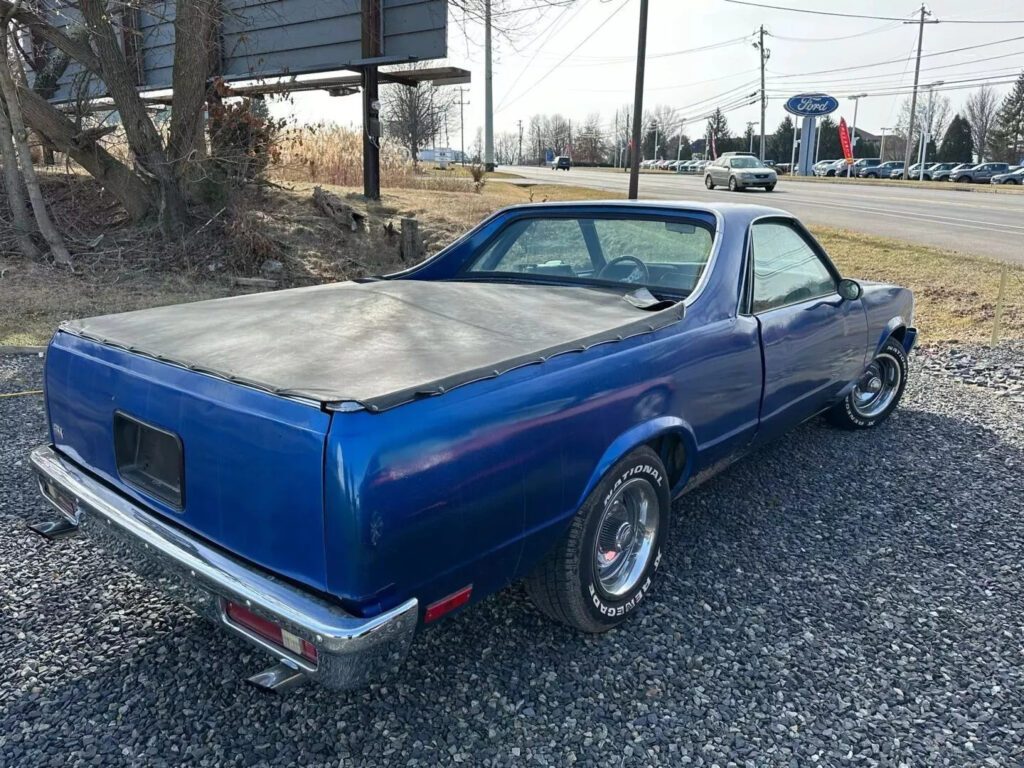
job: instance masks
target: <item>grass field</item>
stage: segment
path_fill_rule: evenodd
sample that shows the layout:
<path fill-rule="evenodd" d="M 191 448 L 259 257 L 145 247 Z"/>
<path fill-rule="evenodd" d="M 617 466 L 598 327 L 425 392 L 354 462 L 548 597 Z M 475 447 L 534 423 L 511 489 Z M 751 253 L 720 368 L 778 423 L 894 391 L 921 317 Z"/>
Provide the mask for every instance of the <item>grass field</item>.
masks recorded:
<path fill-rule="evenodd" d="M 419 189 L 386 189 L 380 201 L 369 203 L 352 187 L 328 187 L 368 214 L 367 231 L 360 235 L 342 233 L 320 220 L 308 201 L 312 183 L 299 182 L 265 197 L 253 225 L 270 237 L 285 264 L 282 287 L 345 279 L 402 268 L 393 239 L 383 233 L 385 224 L 409 215 L 420 221 L 428 252 L 436 250 L 501 206 L 527 202 L 616 198 L 612 193 L 558 185 L 517 186 L 490 179 L 480 192 Z M 126 264 L 113 260 L 81 265 L 74 274 L 15 256 L 0 255 L 0 345 L 44 344 L 61 320 L 252 291 L 232 283 L 230 270 L 209 271 L 207 261 L 198 260 L 168 265 Z M 905 285 L 914 291 L 922 343 L 988 340 L 991 334 L 1002 265 L 983 258 L 821 227 L 812 229 L 846 276 Z M 1024 269 L 1009 266 L 1001 338 L 1024 338 Z"/>

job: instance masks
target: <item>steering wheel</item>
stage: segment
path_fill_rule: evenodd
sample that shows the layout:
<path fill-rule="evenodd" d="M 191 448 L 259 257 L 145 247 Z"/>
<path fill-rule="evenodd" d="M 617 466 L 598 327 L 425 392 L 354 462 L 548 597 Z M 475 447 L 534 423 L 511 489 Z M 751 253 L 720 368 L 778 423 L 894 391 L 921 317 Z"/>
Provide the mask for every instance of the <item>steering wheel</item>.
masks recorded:
<path fill-rule="evenodd" d="M 650 273 L 645 263 L 636 257 L 626 255 L 618 257 L 606 263 L 604 267 L 600 270 L 597 276 L 598 279 L 604 279 L 615 280 L 623 282 L 633 282 L 650 283 Z M 623 263 L 632 265 L 632 269 L 626 272 L 620 277 L 613 277 L 613 268 L 620 268 Z M 634 279 L 638 272 L 639 270 L 639 279 Z"/>

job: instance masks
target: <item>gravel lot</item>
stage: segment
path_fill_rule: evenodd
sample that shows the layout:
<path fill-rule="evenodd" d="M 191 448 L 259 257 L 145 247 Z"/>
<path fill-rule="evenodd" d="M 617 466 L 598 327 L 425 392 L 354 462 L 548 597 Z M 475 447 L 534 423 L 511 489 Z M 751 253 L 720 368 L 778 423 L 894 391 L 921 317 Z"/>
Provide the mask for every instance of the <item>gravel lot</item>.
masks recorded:
<path fill-rule="evenodd" d="M 46 438 L 40 397 L 0 398 L 0 766 L 90 765 L 510 765 L 833 766 L 1017 766 L 1024 763 L 1024 577 L 1024 409 L 1009 386 L 977 386 L 966 379 L 1001 382 L 1024 357 L 1020 344 L 993 352 L 977 349 L 914 356 L 915 371 L 902 408 L 882 430 L 853 435 L 810 423 L 683 498 L 659 590 L 627 627 L 600 637 L 583 637 L 541 619 L 516 586 L 420 635 L 402 675 L 386 685 L 340 696 L 309 685 L 283 697 L 269 697 L 242 684 L 266 659 L 151 591 L 82 540 L 50 544 L 24 531 L 24 519 L 46 516 L 27 469 L 26 453 Z M 39 387 L 41 360 L 0 357 L 0 393 Z M 970 354 L 966 370 L 953 356 Z"/>

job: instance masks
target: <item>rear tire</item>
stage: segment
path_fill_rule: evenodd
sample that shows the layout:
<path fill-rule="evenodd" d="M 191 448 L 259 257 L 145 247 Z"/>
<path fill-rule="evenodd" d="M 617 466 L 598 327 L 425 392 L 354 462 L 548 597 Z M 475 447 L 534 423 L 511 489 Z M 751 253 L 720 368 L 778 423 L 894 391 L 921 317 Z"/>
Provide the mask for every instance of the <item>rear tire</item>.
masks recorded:
<path fill-rule="evenodd" d="M 640 447 L 616 463 L 588 496 L 574 517 L 567 533 L 551 553 L 526 579 L 526 589 L 534 605 L 547 616 L 582 631 L 596 633 L 607 631 L 621 623 L 649 596 L 669 531 L 670 499 L 667 474 L 658 455 L 648 447 Z"/>
<path fill-rule="evenodd" d="M 881 348 L 857 385 L 841 402 L 825 413 L 826 419 L 835 426 L 846 429 L 855 430 L 872 428 L 884 422 L 898 406 L 905 388 L 909 369 L 907 354 L 902 345 L 897 339 L 890 337 Z"/>

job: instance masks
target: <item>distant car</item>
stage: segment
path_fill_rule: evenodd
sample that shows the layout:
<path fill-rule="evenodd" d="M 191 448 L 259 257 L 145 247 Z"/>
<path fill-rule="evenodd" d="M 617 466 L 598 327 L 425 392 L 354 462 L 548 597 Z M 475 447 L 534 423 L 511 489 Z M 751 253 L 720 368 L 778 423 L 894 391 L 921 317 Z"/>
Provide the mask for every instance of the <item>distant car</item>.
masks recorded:
<path fill-rule="evenodd" d="M 1024 181 L 1024 167 L 1019 167 L 1015 170 L 1012 170 L 1007 173 L 994 175 L 990 180 L 990 184 L 1006 184 L 1021 185 Z"/>
<path fill-rule="evenodd" d="M 567 156 L 557 156 L 552 162 L 552 170 L 562 170 L 569 171 L 571 167 L 571 159 Z"/>
<path fill-rule="evenodd" d="M 863 158 L 855 160 L 849 167 L 849 172 L 845 166 L 837 170 L 836 176 L 843 176 L 858 177 L 861 171 L 879 166 L 882 162 L 880 158 Z"/>
<path fill-rule="evenodd" d="M 949 174 L 960 164 L 953 162 L 942 162 L 938 163 L 934 163 L 926 167 L 923 172 L 923 180 L 939 181 L 948 180 Z"/>
<path fill-rule="evenodd" d="M 748 154 L 739 155 L 722 156 L 706 166 L 704 170 L 705 187 L 713 190 L 717 184 L 727 185 L 731 191 L 738 191 L 752 187 L 760 187 L 771 193 L 777 182 L 777 172 L 767 167 L 757 158 Z"/>
<path fill-rule="evenodd" d="M 1001 163 L 989 162 L 958 170 L 951 175 L 951 181 L 962 183 L 988 183 L 994 175 L 1008 174 L 1011 166 L 1007 163 Z"/>
<path fill-rule="evenodd" d="M 905 164 L 901 161 L 888 161 L 883 164 L 879 158 L 863 158 L 856 161 L 851 169 L 851 174 L 863 178 L 887 178 L 893 169 L 898 168 L 902 169 Z"/>
<path fill-rule="evenodd" d="M 840 161 L 832 159 L 833 160 L 822 160 L 815 163 L 812 169 L 814 175 L 820 177 L 826 176 L 829 169 Z M 834 169 L 833 169 L 831 175 L 834 175 Z"/>

